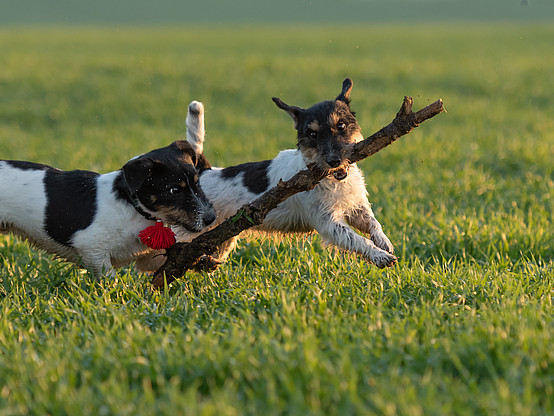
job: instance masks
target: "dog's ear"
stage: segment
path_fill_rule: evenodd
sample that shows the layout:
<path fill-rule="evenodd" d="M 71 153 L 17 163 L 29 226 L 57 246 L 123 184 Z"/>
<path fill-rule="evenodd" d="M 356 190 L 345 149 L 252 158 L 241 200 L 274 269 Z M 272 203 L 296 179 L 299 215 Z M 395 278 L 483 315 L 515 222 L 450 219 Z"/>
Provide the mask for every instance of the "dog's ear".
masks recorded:
<path fill-rule="evenodd" d="M 198 156 L 197 154 L 197 162 L 195 166 L 199 174 L 200 173 L 201 173 L 208 169 L 211 169 L 211 165 L 207 159 L 203 154 L 199 154 Z"/>
<path fill-rule="evenodd" d="M 197 153 L 194 146 L 188 141 L 184 140 L 178 140 L 174 142 L 170 145 L 178 149 L 178 151 L 182 152 L 183 157 L 185 155 L 189 155 L 192 163 L 196 168 L 199 173 L 211 168 L 211 166 L 209 162 L 202 153 Z"/>
<path fill-rule="evenodd" d="M 341 93 L 337 96 L 336 100 L 342 101 L 349 106 L 350 102 L 350 94 L 353 86 L 353 82 L 350 78 L 346 78 L 343 82 L 342 89 Z"/>
<path fill-rule="evenodd" d="M 202 173 L 206 170 L 211 168 L 211 165 L 203 153 L 198 153 L 192 145 L 188 141 L 184 143 L 186 143 L 188 147 L 182 149 L 184 153 L 188 153 L 189 154 L 194 165 L 198 173 Z"/>
<path fill-rule="evenodd" d="M 153 160 L 149 158 L 139 157 L 131 160 L 124 165 L 122 169 L 123 175 L 130 195 L 134 195 L 151 175 L 154 162 Z"/>
<path fill-rule="evenodd" d="M 178 140 L 169 145 L 177 149 L 177 151 L 182 153 L 184 155 L 189 155 L 191 159 L 191 163 L 195 166 L 197 165 L 198 161 L 198 155 L 191 144 L 188 141 L 184 140 Z"/>
<path fill-rule="evenodd" d="M 295 106 L 290 106 L 285 103 L 277 97 L 273 97 L 272 99 L 277 106 L 287 112 L 292 118 L 294 122 L 294 127 L 298 129 L 299 118 L 301 114 L 304 111 L 300 108 Z"/>

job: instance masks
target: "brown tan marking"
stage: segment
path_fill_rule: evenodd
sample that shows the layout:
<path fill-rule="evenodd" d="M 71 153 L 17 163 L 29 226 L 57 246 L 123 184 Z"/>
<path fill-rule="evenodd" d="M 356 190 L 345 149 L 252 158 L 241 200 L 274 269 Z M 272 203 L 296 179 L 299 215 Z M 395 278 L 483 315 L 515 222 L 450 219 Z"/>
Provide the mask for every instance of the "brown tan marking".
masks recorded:
<path fill-rule="evenodd" d="M 312 130 L 313 131 L 319 131 L 321 127 L 320 126 L 317 120 L 313 120 L 308 124 L 308 128 Z"/>
<path fill-rule="evenodd" d="M 329 125 L 333 127 L 335 127 L 338 122 L 339 122 L 341 117 L 340 116 L 337 112 L 331 112 L 329 116 Z"/>
<path fill-rule="evenodd" d="M 309 164 L 310 163 L 314 163 L 318 160 L 320 155 L 318 153 L 316 149 L 309 147 L 301 146 L 300 149 L 305 162 Z"/>

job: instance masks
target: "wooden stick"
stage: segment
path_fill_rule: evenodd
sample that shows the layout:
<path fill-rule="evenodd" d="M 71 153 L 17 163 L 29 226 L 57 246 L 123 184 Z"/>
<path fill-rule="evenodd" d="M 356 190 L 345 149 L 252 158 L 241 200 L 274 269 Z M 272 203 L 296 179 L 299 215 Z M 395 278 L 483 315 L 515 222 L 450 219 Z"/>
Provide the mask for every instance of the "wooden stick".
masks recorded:
<path fill-rule="evenodd" d="M 280 181 L 277 185 L 249 204 L 244 205 L 234 216 L 228 219 L 217 227 L 199 236 L 189 243 L 178 243 L 167 250 L 167 260 L 163 266 L 153 274 L 152 284 L 155 289 L 162 289 L 191 269 L 195 267 L 203 255 L 210 255 L 217 251 L 222 244 L 230 238 L 253 226 L 261 224 L 269 212 L 282 202 L 294 194 L 313 189 L 322 179 L 335 171 L 322 170 L 311 164 L 307 169 L 300 171 L 288 181 Z M 400 137 L 407 134 L 424 121 L 444 111 L 442 99 L 437 101 L 414 113 L 412 111 L 413 99 L 405 96 L 402 105 L 394 120 L 388 125 L 361 142 L 351 145 L 347 152 L 347 159 L 350 163 L 354 163 L 372 155 L 394 142 Z"/>

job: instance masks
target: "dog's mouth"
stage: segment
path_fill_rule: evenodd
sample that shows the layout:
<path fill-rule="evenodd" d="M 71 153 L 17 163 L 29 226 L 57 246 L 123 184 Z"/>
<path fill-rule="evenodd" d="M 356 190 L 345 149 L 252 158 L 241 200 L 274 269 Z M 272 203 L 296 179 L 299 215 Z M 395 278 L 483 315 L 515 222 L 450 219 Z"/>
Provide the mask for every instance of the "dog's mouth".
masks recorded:
<path fill-rule="evenodd" d="M 195 220 L 194 219 L 184 220 L 180 219 L 182 220 L 175 221 L 175 226 L 179 227 L 185 230 L 190 233 L 198 233 L 204 230 L 205 226 L 202 221 L 200 217 Z"/>
<path fill-rule="evenodd" d="M 341 181 L 345 179 L 348 175 L 348 171 L 347 168 L 343 167 L 334 171 L 332 175 L 336 180 Z"/>
<path fill-rule="evenodd" d="M 177 232 L 180 233 L 184 232 L 193 234 L 198 233 L 204 229 L 202 222 L 200 219 L 196 221 L 191 221 L 187 219 L 180 218 L 173 215 L 166 215 L 161 218 L 164 223 L 169 226 Z"/>
<path fill-rule="evenodd" d="M 173 224 L 169 224 L 174 231 L 178 234 L 184 233 L 186 234 L 188 233 L 195 234 L 199 233 L 204 230 L 205 227 L 203 226 L 201 222 L 200 222 L 193 224 L 187 223 L 180 221 L 178 222 L 174 222 Z"/>
<path fill-rule="evenodd" d="M 160 217 L 165 223 L 171 226 L 180 228 L 190 233 L 199 233 L 214 222 L 216 218 L 216 214 L 212 206 L 208 204 L 209 205 L 197 207 L 191 211 L 190 209 L 185 210 L 176 208 L 158 207 L 158 212 L 162 214 Z"/>
<path fill-rule="evenodd" d="M 181 226 L 189 232 L 193 233 L 197 233 L 203 230 L 204 228 L 204 227 L 201 223 L 197 223 L 193 225 L 192 226 L 188 224 L 181 224 Z"/>

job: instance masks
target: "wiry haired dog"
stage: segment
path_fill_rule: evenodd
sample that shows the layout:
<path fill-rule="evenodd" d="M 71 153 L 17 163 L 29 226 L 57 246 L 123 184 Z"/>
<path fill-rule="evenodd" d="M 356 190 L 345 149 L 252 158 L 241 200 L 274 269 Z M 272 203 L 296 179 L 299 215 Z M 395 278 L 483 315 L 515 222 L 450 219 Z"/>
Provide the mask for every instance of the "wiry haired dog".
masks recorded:
<path fill-rule="evenodd" d="M 112 268 L 125 265 L 153 251 L 139 240 L 139 233 L 159 220 L 192 233 L 198 232 L 215 220 L 215 212 L 198 184 L 199 169 L 209 166 L 202 156 L 198 156 L 187 141 L 176 141 L 170 145 L 131 159 L 120 170 L 104 174 L 80 170 L 62 171 L 46 165 L 22 161 L 0 160 L 0 232 L 9 232 L 25 238 L 37 247 L 89 268 L 94 274 L 113 273 Z M 142 260 L 137 268 L 152 271 L 157 266 Z"/>
<path fill-rule="evenodd" d="M 350 107 L 351 79 L 345 79 L 341 92 L 336 99 L 318 103 L 307 109 L 288 105 L 276 97 L 272 100 L 292 117 L 297 133 L 298 149 L 283 150 L 272 160 L 248 163 L 230 167 L 205 169 L 200 175 L 200 185 L 216 210 L 218 224 L 232 215 L 242 206 L 252 201 L 282 180 L 287 180 L 313 162 L 324 170 L 345 166 L 321 181 L 313 190 L 297 194 L 289 198 L 269 213 L 264 222 L 257 229 L 261 231 L 288 233 L 306 233 L 316 230 L 326 242 L 344 250 L 360 254 L 368 261 L 381 268 L 393 265 L 397 260 L 393 253 L 393 247 L 373 213 L 369 202 L 362 172 L 355 164 L 349 165 L 345 157 L 345 146 L 363 139 L 361 130 Z M 187 118 L 187 138 L 197 153 L 203 153 L 204 129 L 203 104 L 193 101 L 189 106 Z M 223 261 L 235 245 L 236 238 L 226 243 L 215 260 Z M 351 227 L 369 235 L 369 238 L 359 235 Z M 189 240 L 191 236 L 180 236 L 181 240 Z"/>

